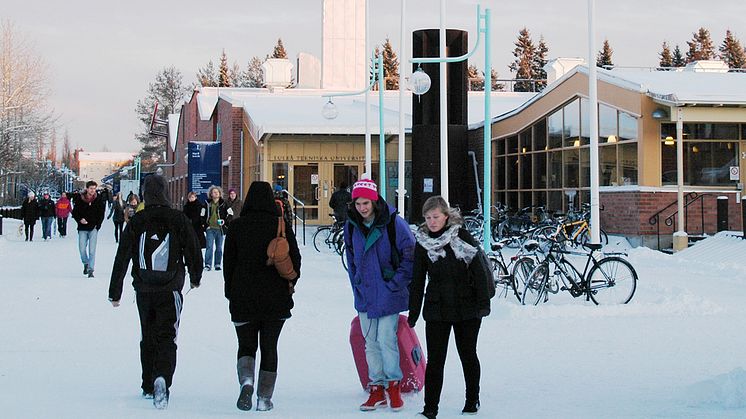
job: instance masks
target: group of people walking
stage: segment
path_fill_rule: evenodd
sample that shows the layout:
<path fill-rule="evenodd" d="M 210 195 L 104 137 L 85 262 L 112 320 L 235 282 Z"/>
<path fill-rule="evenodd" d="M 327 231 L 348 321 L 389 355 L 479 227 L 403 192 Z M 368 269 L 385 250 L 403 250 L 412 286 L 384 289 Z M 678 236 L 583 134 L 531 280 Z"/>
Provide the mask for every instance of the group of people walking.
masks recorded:
<path fill-rule="evenodd" d="M 158 408 L 167 408 L 176 361 L 176 339 L 183 302 L 182 291 L 188 271 L 191 289 L 199 287 L 204 269 L 223 269 L 224 289 L 237 339 L 236 371 L 239 387 L 236 405 L 240 410 L 251 410 L 256 392 L 256 410 L 270 410 L 278 373 L 278 340 L 294 306 L 293 295 L 301 270 L 301 257 L 295 237 L 269 182 L 253 182 L 243 203 L 232 189 L 225 201 L 219 187 L 210 188 L 208 202 L 201 204 L 195 193 L 189 193 L 183 212 L 172 209 L 166 195 L 166 181 L 159 175 L 147 177 L 144 187 L 144 210 L 134 214 L 120 236 L 109 289 L 109 299 L 114 307 L 120 306 L 123 282 L 130 260 L 141 326 L 142 393 Z M 425 321 L 428 361 L 425 377 L 425 404 L 420 416 L 429 419 L 437 418 L 448 342 L 453 329 L 466 383 L 463 414 L 475 414 L 479 409 L 480 366 L 476 349 L 481 320 L 490 313 L 490 283 L 492 279 L 478 244 L 463 227 L 461 216 L 441 197 L 430 197 L 421 209 L 425 222 L 413 233 L 406 221 L 379 195 L 374 181 L 363 179 L 354 183 L 347 205 L 344 237 L 354 304 L 364 333 L 369 395 L 360 410 L 374 410 L 388 406 L 397 411 L 403 407 L 400 385 L 403 375 L 400 368 L 397 335 L 399 313 L 409 311 L 408 326 L 413 328 L 421 316 Z M 292 278 L 268 262 L 268 247 L 281 237 L 286 242 L 285 253 L 292 266 Z M 225 235 L 224 252 L 217 253 Z M 201 248 L 209 249 L 203 259 Z"/>
<path fill-rule="evenodd" d="M 58 231 L 60 237 L 65 237 L 67 233 L 66 225 L 68 217 L 71 211 L 71 205 L 66 193 L 63 192 L 57 202 L 53 200 L 48 192 L 44 192 L 42 198 L 37 200 L 36 196 L 34 192 L 29 192 L 22 203 L 21 210 L 21 215 L 24 225 L 25 241 L 33 241 L 35 226 L 37 221 L 41 218 L 42 226 L 42 237 L 44 241 L 52 238 L 52 226 L 56 220 Z"/>

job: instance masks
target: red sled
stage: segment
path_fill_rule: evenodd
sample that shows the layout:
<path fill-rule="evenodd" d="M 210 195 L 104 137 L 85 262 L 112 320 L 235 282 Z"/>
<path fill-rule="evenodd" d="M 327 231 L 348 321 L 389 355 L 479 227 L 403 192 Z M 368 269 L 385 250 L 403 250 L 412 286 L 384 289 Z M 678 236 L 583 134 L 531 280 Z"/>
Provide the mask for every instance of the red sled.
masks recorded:
<path fill-rule="evenodd" d="M 424 386 L 426 365 L 426 360 L 416 333 L 414 329 L 410 328 L 407 322 L 407 316 L 399 315 L 397 336 L 400 359 L 400 366 L 403 376 L 400 385 L 401 392 L 405 393 L 413 391 L 417 392 L 422 390 Z M 368 369 L 365 352 L 365 342 L 358 315 L 351 321 L 350 343 L 360 382 L 363 389 L 367 389 L 369 381 Z"/>

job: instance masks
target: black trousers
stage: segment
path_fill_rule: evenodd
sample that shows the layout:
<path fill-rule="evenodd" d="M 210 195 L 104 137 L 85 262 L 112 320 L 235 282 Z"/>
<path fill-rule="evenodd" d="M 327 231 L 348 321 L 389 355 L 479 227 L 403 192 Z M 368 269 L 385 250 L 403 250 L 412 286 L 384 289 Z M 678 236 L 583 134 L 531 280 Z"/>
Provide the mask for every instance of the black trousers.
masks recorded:
<path fill-rule="evenodd" d="M 277 346 L 280 334 L 285 321 L 281 319 L 277 320 L 270 320 L 251 322 L 236 327 L 236 331 L 238 339 L 238 358 L 245 356 L 256 358 L 257 349 L 260 349 L 261 353 L 260 370 L 271 372 L 277 372 L 278 362 L 278 357 Z"/>
<path fill-rule="evenodd" d="M 118 241 L 123 229 L 123 222 L 114 222 L 114 226 L 115 228 L 114 232 L 115 236 L 115 240 L 118 244 Z"/>
<path fill-rule="evenodd" d="M 164 377 L 167 387 L 171 386 L 172 380 L 176 365 L 176 358 L 177 346 L 176 342 L 182 307 L 182 296 L 180 291 L 165 291 L 163 292 L 136 292 L 136 298 L 141 326 L 140 354 L 142 369 L 142 389 L 148 393 L 152 393 L 154 381 L 157 377 Z"/>
<path fill-rule="evenodd" d="M 66 236 L 67 228 L 67 217 L 62 218 L 58 217 L 57 219 L 58 229 L 60 236 Z"/>
<path fill-rule="evenodd" d="M 456 345 L 462 365 L 466 389 L 466 401 L 475 401 L 479 399 L 480 365 L 476 350 L 479 331 L 481 324 L 481 318 L 458 322 L 426 321 L 427 364 L 425 379 L 425 410 L 437 412 L 443 383 L 443 372 L 451 329 L 454 331 Z"/>
<path fill-rule="evenodd" d="M 25 228 L 24 226 L 25 234 L 25 239 L 28 240 L 33 240 L 35 221 L 33 224 L 25 223 Z"/>

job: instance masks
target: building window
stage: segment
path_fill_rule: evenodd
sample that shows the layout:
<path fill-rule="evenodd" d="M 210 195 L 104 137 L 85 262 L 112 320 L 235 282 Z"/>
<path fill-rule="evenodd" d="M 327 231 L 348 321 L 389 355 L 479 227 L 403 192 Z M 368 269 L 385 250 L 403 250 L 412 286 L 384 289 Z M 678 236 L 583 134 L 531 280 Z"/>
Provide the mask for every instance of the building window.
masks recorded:
<path fill-rule="evenodd" d="M 562 131 L 563 127 L 562 116 L 562 111 L 558 110 L 547 118 L 548 132 L 548 149 L 562 148 Z"/>
<path fill-rule="evenodd" d="M 683 157 L 683 166 L 684 184 L 696 186 L 735 186 L 735 181 L 730 181 L 729 168 L 738 165 L 739 146 L 738 139 L 739 130 L 737 124 L 696 123 L 683 125 L 683 138 L 684 142 Z M 667 145 L 665 141 L 667 137 L 677 138 L 676 125 L 671 123 L 661 124 L 662 149 L 661 156 L 661 184 L 666 185 L 677 185 L 677 175 L 676 143 Z"/>
<path fill-rule="evenodd" d="M 564 147 L 571 147 L 580 145 L 580 104 L 578 98 L 568 104 L 563 108 L 564 118 L 563 127 Z"/>
<path fill-rule="evenodd" d="M 284 189 L 288 189 L 288 181 L 287 177 L 288 173 L 288 163 L 272 163 L 272 178 L 275 185 L 280 185 Z"/>

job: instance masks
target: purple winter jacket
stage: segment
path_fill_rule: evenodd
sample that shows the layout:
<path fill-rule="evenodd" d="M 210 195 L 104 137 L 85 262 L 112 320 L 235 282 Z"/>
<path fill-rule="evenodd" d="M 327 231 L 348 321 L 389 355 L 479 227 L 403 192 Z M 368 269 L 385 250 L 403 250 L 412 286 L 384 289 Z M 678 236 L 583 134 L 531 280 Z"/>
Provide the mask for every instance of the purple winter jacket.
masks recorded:
<path fill-rule="evenodd" d="M 406 221 L 402 218 L 396 215 L 396 210 L 379 197 L 378 208 L 385 208 L 379 214 L 369 230 L 363 225 L 361 216 L 354 209 L 350 209 L 344 236 L 348 266 L 348 273 L 354 296 L 355 311 L 367 313 L 368 318 L 379 318 L 408 310 L 409 291 L 408 286 L 412 278 L 414 257 L 415 239 Z M 395 216 L 396 244 L 399 256 L 398 268 L 393 270 L 391 242 L 388 237 L 387 224 Z"/>

